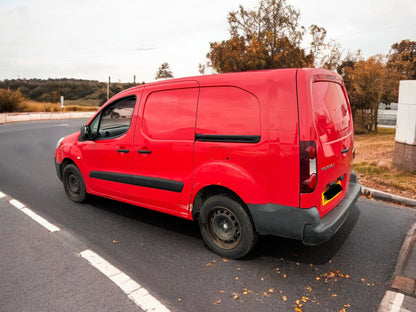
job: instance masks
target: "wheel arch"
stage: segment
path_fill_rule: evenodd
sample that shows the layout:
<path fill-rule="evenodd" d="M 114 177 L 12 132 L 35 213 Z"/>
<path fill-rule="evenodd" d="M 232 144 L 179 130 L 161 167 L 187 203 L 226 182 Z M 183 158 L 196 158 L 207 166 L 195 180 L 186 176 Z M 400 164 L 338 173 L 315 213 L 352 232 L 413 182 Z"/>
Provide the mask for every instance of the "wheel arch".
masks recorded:
<path fill-rule="evenodd" d="M 199 213 L 202 206 L 205 201 L 210 197 L 216 195 L 222 195 L 227 196 L 236 201 L 240 203 L 246 212 L 248 216 L 252 219 L 250 212 L 246 204 L 237 193 L 226 187 L 219 185 L 209 185 L 199 190 L 194 199 L 193 202 L 192 216 L 194 220 L 199 220 Z"/>
<path fill-rule="evenodd" d="M 62 163 L 60 165 L 60 170 L 61 176 L 62 176 L 64 168 L 69 164 L 73 164 L 79 168 L 77 165 L 72 159 L 68 158 L 64 158 L 62 161 Z"/>

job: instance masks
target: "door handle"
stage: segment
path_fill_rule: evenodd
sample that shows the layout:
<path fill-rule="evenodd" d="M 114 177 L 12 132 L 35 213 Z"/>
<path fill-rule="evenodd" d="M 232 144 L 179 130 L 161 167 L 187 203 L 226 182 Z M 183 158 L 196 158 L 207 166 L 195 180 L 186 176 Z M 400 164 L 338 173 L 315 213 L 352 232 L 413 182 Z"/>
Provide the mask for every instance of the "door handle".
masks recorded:
<path fill-rule="evenodd" d="M 150 154 L 153 152 L 150 150 L 138 150 L 138 153 L 143 154 Z"/>
<path fill-rule="evenodd" d="M 347 147 L 340 152 L 343 154 L 344 154 L 348 152 L 349 151 L 349 147 Z"/>
<path fill-rule="evenodd" d="M 129 149 L 118 149 L 117 152 L 122 153 L 129 153 Z"/>

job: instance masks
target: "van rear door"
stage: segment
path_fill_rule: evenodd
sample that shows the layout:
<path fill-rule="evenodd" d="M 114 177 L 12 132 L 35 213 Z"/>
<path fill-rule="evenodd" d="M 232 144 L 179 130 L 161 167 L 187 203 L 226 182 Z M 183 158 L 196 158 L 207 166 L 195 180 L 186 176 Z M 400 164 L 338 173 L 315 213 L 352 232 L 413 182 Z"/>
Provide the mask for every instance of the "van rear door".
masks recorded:
<path fill-rule="evenodd" d="M 312 126 L 315 130 L 311 135 L 311 140 L 316 146 L 316 167 L 315 169 L 317 178 L 316 189 L 310 194 L 301 194 L 301 207 L 303 207 L 312 201 L 319 211 L 321 217 L 325 215 L 335 207 L 344 197 L 347 192 L 349 187 L 352 169 L 351 168 L 353 156 L 353 127 L 351 111 L 344 85 L 340 77 L 333 73 L 329 72 L 324 74 L 316 74 L 311 77 L 310 98 L 312 106 L 312 111 L 310 116 L 313 122 Z"/>

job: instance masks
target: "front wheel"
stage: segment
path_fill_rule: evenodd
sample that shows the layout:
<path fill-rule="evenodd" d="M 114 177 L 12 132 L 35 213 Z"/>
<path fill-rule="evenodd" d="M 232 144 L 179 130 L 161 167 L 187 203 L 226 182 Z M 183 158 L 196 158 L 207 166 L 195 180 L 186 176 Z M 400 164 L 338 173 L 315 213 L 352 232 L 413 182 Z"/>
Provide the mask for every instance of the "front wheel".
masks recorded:
<path fill-rule="evenodd" d="M 257 235 L 250 217 L 246 211 L 240 203 L 224 195 L 216 195 L 207 199 L 203 204 L 200 211 L 199 223 L 201 234 L 207 246 L 216 253 L 224 257 L 237 259 L 247 255 L 253 248 L 257 241 Z"/>
<path fill-rule="evenodd" d="M 65 191 L 68 197 L 73 201 L 79 203 L 83 202 L 87 198 L 87 194 L 85 184 L 81 173 L 77 167 L 73 164 L 69 164 L 64 167 L 63 174 L 63 183 Z"/>

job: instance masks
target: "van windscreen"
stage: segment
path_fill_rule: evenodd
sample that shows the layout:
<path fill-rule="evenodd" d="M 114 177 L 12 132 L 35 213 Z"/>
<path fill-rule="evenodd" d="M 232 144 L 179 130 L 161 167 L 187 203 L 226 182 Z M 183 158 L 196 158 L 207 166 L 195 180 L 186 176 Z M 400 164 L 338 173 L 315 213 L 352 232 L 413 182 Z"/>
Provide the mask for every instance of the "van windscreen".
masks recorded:
<path fill-rule="evenodd" d="M 314 82 L 312 87 L 314 115 L 315 123 L 321 142 L 330 142 L 346 136 L 350 131 L 350 119 L 351 119 L 346 98 L 341 86 L 335 82 L 322 81 L 318 82 Z"/>

